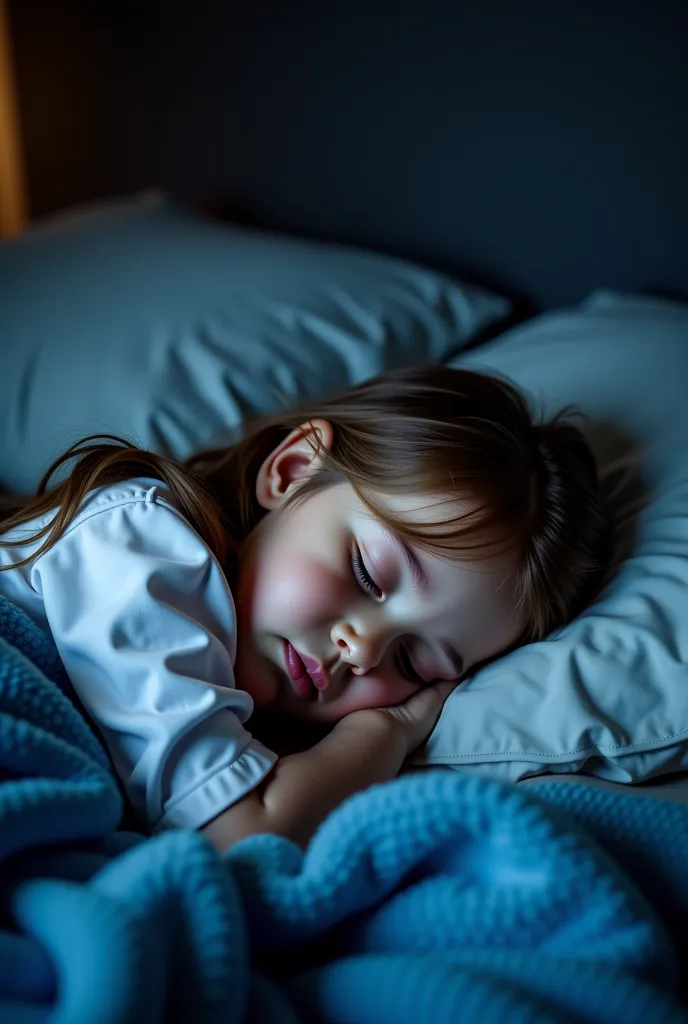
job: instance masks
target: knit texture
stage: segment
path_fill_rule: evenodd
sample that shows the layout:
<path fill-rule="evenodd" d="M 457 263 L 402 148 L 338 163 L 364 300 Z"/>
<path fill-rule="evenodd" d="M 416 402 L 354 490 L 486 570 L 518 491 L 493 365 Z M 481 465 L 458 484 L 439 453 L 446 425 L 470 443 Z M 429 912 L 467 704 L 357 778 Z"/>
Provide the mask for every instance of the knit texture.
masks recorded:
<path fill-rule="evenodd" d="M 0 600 L 0 1021 L 81 1024 L 135 1022 L 294 1022 L 521 1024 L 548 1022 L 634 1024 L 688 1021 L 680 985 L 688 906 L 688 807 L 583 787 L 541 786 L 536 793 L 507 784 L 441 770 L 403 777 L 350 798 L 325 821 L 305 852 L 280 836 L 250 836 L 221 858 L 200 834 L 184 830 L 148 838 L 121 830 L 122 800 L 103 749 L 74 701 L 51 640 L 5 599 Z"/>

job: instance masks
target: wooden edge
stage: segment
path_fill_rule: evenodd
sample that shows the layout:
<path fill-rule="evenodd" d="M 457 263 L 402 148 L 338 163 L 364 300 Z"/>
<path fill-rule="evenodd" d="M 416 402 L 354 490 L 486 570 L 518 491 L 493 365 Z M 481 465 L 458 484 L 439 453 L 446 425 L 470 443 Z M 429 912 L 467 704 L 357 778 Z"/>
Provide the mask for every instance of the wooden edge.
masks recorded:
<path fill-rule="evenodd" d="M 27 224 L 27 196 L 13 60 L 12 55 L 9 20 L 4 0 L 0 0 L 0 238 L 19 233 Z"/>

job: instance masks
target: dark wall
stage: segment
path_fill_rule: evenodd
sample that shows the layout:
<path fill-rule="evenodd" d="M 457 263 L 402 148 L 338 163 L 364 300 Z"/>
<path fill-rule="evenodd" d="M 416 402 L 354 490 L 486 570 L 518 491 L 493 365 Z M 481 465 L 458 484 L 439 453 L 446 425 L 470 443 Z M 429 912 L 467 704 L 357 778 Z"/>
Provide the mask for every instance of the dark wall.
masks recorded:
<path fill-rule="evenodd" d="M 396 252 L 455 270 L 546 307 L 579 300 L 593 288 L 652 289 L 688 295 L 688 219 L 686 146 L 688 2 L 675 0 L 633 4 L 602 0 L 442 1 L 436 0 L 301 0 L 186 3 L 78 3 L 68 0 L 13 0 L 11 7 L 33 211 L 37 216 L 76 202 L 158 184 L 190 200 L 229 199 L 233 210 L 255 223 Z"/>

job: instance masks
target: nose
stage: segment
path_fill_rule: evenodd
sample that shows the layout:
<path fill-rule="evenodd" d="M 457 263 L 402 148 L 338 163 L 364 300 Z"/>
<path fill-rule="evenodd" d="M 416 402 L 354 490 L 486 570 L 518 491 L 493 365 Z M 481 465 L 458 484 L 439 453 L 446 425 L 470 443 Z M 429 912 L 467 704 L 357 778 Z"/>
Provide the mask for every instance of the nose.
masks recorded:
<path fill-rule="evenodd" d="M 350 666 L 352 672 L 357 675 L 363 675 L 375 668 L 381 661 L 387 645 L 387 641 L 382 631 L 369 628 L 356 630 L 350 623 L 338 623 L 331 629 L 331 639 L 338 651 L 341 659 Z"/>

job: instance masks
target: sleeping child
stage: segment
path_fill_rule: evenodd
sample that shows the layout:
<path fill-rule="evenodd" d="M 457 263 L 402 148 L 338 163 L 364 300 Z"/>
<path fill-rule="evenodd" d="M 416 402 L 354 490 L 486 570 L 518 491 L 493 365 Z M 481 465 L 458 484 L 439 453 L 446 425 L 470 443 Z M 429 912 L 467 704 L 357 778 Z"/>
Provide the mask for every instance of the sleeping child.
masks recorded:
<path fill-rule="evenodd" d="M 257 422 L 231 447 L 200 452 L 182 464 L 111 435 L 92 435 L 72 446 L 49 468 L 34 497 L 9 501 L 0 517 L 0 591 L 52 636 L 76 692 L 102 738 L 126 793 L 145 831 L 186 828 L 203 830 L 220 851 L 254 832 L 277 832 L 304 846 L 327 814 L 351 793 L 396 776 L 408 755 L 429 736 L 450 693 L 465 676 L 501 654 L 563 625 L 589 600 L 604 568 L 605 524 L 592 454 L 566 411 L 546 421 L 536 421 L 524 397 L 508 381 L 447 367 L 415 367 L 388 372 L 333 397 Z M 286 736 L 301 723 L 321 727 L 325 734 L 309 748 L 279 757 L 246 728 L 254 712 L 268 714 Z"/>

